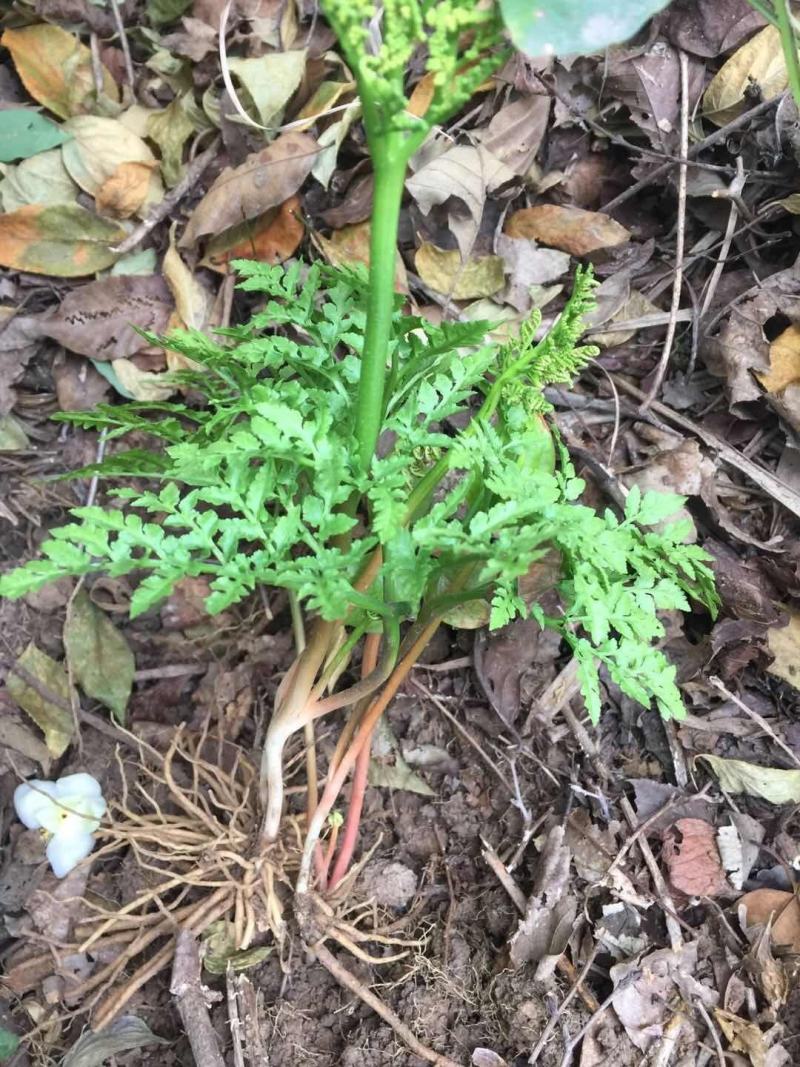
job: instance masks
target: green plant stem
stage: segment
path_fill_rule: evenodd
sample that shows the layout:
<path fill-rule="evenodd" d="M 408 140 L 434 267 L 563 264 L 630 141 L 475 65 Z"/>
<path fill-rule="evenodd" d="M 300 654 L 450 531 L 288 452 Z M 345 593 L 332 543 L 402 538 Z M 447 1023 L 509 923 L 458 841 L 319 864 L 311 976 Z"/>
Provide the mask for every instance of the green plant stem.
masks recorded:
<path fill-rule="evenodd" d="M 800 110 L 800 61 L 798 57 L 798 44 L 793 24 L 788 0 L 774 0 L 777 25 L 780 35 L 786 65 L 788 81 L 796 104 Z"/>
<path fill-rule="evenodd" d="M 356 430 L 361 463 L 368 468 L 375 450 L 384 413 L 384 392 L 394 301 L 394 282 L 399 215 L 408 156 L 397 134 L 389 133 L 371 140 L 371 154 L 374 161 L 374 187 L 370 242 L 370 269 L 366 324 L 356 411 Z"/>

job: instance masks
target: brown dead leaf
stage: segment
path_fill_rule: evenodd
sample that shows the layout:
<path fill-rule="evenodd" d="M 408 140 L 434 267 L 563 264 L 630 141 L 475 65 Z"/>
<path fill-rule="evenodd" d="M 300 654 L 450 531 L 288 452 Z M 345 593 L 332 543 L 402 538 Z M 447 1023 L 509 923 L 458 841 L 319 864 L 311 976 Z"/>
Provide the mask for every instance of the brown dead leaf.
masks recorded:
<path fill-rule="evenodd" d="M 193 246 L 204 236 L 222 231 L 261 215 L 270 208 L 278 206 L 295 194 L 313 166 L 319 150 L 317 142 L 307 134 L 289 131 L 280 136 L 263 150 L 248 157 L 245 163 L 234 169 L 226 167 L 194 210 L 181 241 L 181 246 Z"/>
<path fill-rule="evenodd" d="M 543 630 L 534 619 L 520 619 L 496 631 L 478 633 L 474 649 L 475 667 L 482 687 L 494 710 L 506 724 L 512 725 L 519 716 L 523 701 L 524 691 L 540 693 L 553 679 L 556 673 L 555 662 L 559 645 L 558 635 L 548 630 Z"/>
<path fill-rule="evenodd" d="M 136 327 L 159 333 L 165 330 L 174 305 L 170 292 L 162 277 L 150 275 L 131 275 L 105 278 L 76 288 L 69 292 L 52 314 L 42 321 L 43 332 L 71 351 L 97 360 L 115 360 L 132 355 L 146 346 L 146 342 L 132 327 Z"/>
<path fill-rule="evenodd" d="M 416 83 L 409 99 L 407 110 L 413 115 L 421 117 L 425 114 L 432 101 L 435 89 L 434 73 L 428 72 Z"/>
<path fill-rule="evenodd" d="M 16 394 L 11 387 L 22 376 L 28 363 L 37 352 L 42 334 L 38 317 L 24 314 L 14 307 L 0 305 L 0 417 L 9 413 L 16 402 Z"/>
<path fill-rule="evenodd" d="M 110 383 L 97 372 L 87 360 L 77 358 L 67 353 L 59 353 L 53 363 L 53 375 L 59 408 L 63 411 L 89 411 L 94 409 L 97 405 L 106 401 L 111 388 Z"/>
<path fill-rule="evenodd" d="M 543 981 L 549 978 L 569 939 L 577 910 L 577 900 L 569 891 L 570 851 L 564 840 L 564 826 L 555 826 L 549 831 L 539 859 L 533 888 L 526 911 L 509 943 L 509 953 L 512 964 L 518 968 L 528 962 L 536 962 L 536 980 Z"/>
<path fill-rule="evenodd" d="M 300 197 L 292 196 L 277 208 L 271 209 L 252 221 L 244 223 L 210 239 L 200 265 L 226 274 L 230 260 L 244 258 L 270 263 L 281 263 L 293 255 L 305 235 L 301 212 Z"/>
<path fill-rule="evenodd" d="M 744 959 L 745 969 L 761 991 L 771 1009 L 775 1012 L 785 1004 L 793 985 L 782 960 L 775 958 L 772 951 L 772 940 L 771 931 L 767 925 L 761 926 L 757 925 L 744 931 L 751 941 L 751 950 Z"/>
<path fill-rule="evenodd" d="M 662 15 L 660 21 L 662 32 L 676 46 L 694 55 L 706 58 L 713 58 L 731 51 L 764 24 L 763 18 L 751 5 L 748 0 L 675 0 Z"/>
<path fill-rule="evenodd" d="M 528 312 L 532 305 L 531 289 L 535 286 L 544 286 L 559 279 L 570 269 L 570 258 L 566 253 L 553 249 L 539 247 L 535 241 L 499 234 L 496 241 L 496 253 L 502 257 L 508 277 L 507 289 L 504 295 L 505 301 L 521 312 Z"/>
<path fill-rule="evenodd" d="M 752 1067 L 766 1067 L 768 1048 L 763 1033 L 757 1024 L 726 1011 L 715 1009 L 714 1015 L 732 1051 L 745 1053 L 749 1057 Z"/>
<path fill-rule="evenodd" d="M 498 256 L 475 257 L 463 263 L 461 253 L 457 250 L 447 251 L 425 241 L 417 251 L 415 257 L 416 270 L 423 282 L 435 291 L 458 300 L 468 300 L 491 296 L 503 288 L 505 281 L 503 260 Z"/>
<path fill-rule="evenodd" d="M 607 215 L 566 206 L 550 205 L 538 205 L 530 208 L 524 208 L 511 215 L 507 221 L 504 232 L 511 237 L 532 239 L 571 254 L 581 256 L 603 249 L 611 248 L 624 244 L 630 240 L 629 231 Z"/>
<path fill-rule="evenodd" d="M 119 165 L 110 177 L 105 180 L 97 190 L 95 198 L 96 207 L 99 214 L 122 219 L 130 217 L 138 212 L 147 199 L 153 172 L 158 165 L 155 161 L 151 163 L 131 161 Z"/>
<path fill-rule="evenodd" d="M 142 369 L 130 358 L 121 358 L 114 361 L 113 372 L 125 392 L 135 400 L 150 402 L 160 402 L 167 399 L 175 393 L 176 387 L 169 374 L 153 372 Z"/>
<path fill-rule="evenodd" d="M 800 613 L 790 613 L 788 625 L 771 627 L 767 633 L 769 649 L 775 660 L 766 668 L 772 674 L 800 690 Z"/>
<path fill-rule="evenodd" d="M 77 700 L 77 695 L 70 684 L 64 665 L 55 661 L 31 643 L 18 659 L 17 664 L 26 675 L 10 671 L 6 681 L 6 687 L 12 699 L 36 724 L 44 734 L 45 742 L 51 755 L 56 758 L 62 756 L 71 740 L 74 729 L 72 714 L 69 710 L 71 699 Z M 39 684 L 35 687 L 25 679 L 28 675 Z"/>
<path fill-rule="evenodd" d="M 761 99 L 769 100 L 783 92 L 788 84 L 785 62 L 778 29 L 774 26 L 768 25 L 738 49 L 723 65 L 711 81 L 704 94 L 702 103 L 704 115 L 718 126 L 722 126 L 736 118 L 745 108 L 748 95 L 757 87 Z"/>
<path fill-rule="evenodd" d="M 663 856 L 669 872 L 669 880 L 673 887 L 690 897 L 699 896 L 714 897 L 731 891 L 722 867 L 714 827 L 702 819 L 686 818 L 677 821 L 664 836 Z"/>
<path fill-rule="evenodd" d="M 769 346 L 769 372 L 756 374 L 760 382 L 769 393 L 772 404 L 779 412 L 796 430 L 800 431 L 800 326 L 792 323 Z"/>
<path fill-rule="evenodd" d="M 482 145 L 491 155 L 505 164 L 518 176 L 525 176 L 532 166 L 546 130 L 551 107 L 551 97 L 543 92 L 541 95 L 525 96 L 506 105 L 496 112 L 482 137 Z"/>
<path fill-rule="evenodd" d="M 336 230 L 328 239 L 317 233 L 313 238 L 327 260 L 334 266 L 351 266 L 355 264 L 362 264 L 368 267 L 370 262 L 370 222 L 363 222 Z M 398 250 L 395 261 L 395 292 L 408 293 L 408 281 L 404 264 Z"/>

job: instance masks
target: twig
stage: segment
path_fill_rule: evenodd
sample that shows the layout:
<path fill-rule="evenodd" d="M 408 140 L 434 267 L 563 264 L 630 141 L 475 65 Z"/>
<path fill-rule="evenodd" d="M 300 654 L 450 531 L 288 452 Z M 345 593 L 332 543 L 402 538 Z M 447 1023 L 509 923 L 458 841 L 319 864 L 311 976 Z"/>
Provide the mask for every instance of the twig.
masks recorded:
<path fill-rule="evenodd" d="M 239 1010 L 238 992 L 235 979 L 235 973 L 229 961 L 226 976 L 226 997 L 228 1012 L 228 1018 L 233 1048 L 234 1067 L 245 1067 L 244 1053 L 242 1035 L 242 1023 Z"/>
<path fill-rule="evenodd" d="M 676 1012 L 665 1027 L 657 1050 L 651 1062 L 651 1067 L 667 1067 L 676 1047 L 680 1032 L 685 1021 L 685 1016 L 680 1012 Z"/>
<path fill-rule="evenodd" d="M 577 1046 L 599 1019 L 612 1004 L 615 997 L 626 984 L 631 984 L 636 979 L 638 972 L 630 972 L 619 984 L 598 1006 L 595 1012 L 568 1042 L 562 1058 L 561 1067 L 569 1067 L 572 1056 Z"/>
<path fill-rule="evenodd" d="M 309 948 L 319 961 L 339 983 L 359 998 L 386 1022 L 413 1053 L 420 1058 L 439 1067 L 460 1067 L 457 1063 L 446 1056 L 439 1054 L 419 1041 L 413 1033 L 391 1009 L 378 997 L 366 987 L 322 944 L 318 943 Z"/>
<path fill-rule="evenodd" d="M 708 680 L 726 699 L 730 700 L 764 731 L 784 752 L 795 765 L 800 768 L 800 759 L 797 755 L 776 733 L 767 721 L 757 712 L 751 708 L 724 685 L 718 677 L 710 676 Z"/>
<path fill-rule="evenodd" d="M 731 134 L 749 125 L 751 121 L 775 107 L 780 103 L 786 94 L 762 102 L 715 131 L 689 149 L 687 157 L 690 161 L 707 148 L 725 141 Z M 671 160 L 663 164 L 629 187 L 602 207 L 603 213 L 608 213 L 636 195 L 644 188 L 664 177 L 677 163 Z"/>
<path fill-rule="evenodd" d="M 725 232 L 716 263 L 709 279 L 699 314 L 701 320 L 705 316 L 711 305 L 729 253 L 739 215 L 739 206 L 741 194 L 746 180 L 741 156 L 736 156 L 737 174 L 724 194 L 730 201 L 730 210 Z"/>
<path fill-rule="evenodd" d="M 185 176 L 139 225 L 118 245 L 111 249 L 117 255 L 126 254 L 134 248 L 165 218 L 172 213 L 178 204 L 197 182 L 216 156 L 220 141 L 217 136 L 210 146 L 188 166 Z"/>
<path fill-rule="evenodd" d="M 676 256 L 676 260 L 668 327 L 659 363 L 649 391 L 642 405 L 642 412 L 646 411 L 660 390 L 668 365 L 675 336 L 682 289 L 684 264 L 687 187 L 687 165 L 689 120 L 688 59 L 684 50 L 679 50 L 681 93 L 680 126 L 680 156 L 682 161 L 679 168 Z"/>
<path fill-rule="evenodd" d="M 565 1010 L 578 992 L 590 969 L 593 964 L 600 946 L 599 941 L 594 946 L 570 990 L 561 1002 L 556 1012 L 550 1017 L 530 1055 L 528 1062 L 531 1065 L 535 1064 L 557 1024 L 558 1019 L 562 1016 Z M 595 1000 L 594 1011 L 598 1010 L 599 1006 Z"/>
<path fill-rule="evenodd" d="M 202 985 L 201 962 L 197 938 L 190 930 L 184 929 L 177 936 L 170 991 L 175 1000 L 197 1067 L 226 1067 L 220 1051 L 216 1033 L 211 1023 L 208 1005 L 209 991 Z"/>
<path fill-rule="evenodd" d="M 771 497 L 780 503 L 798 517 L 800 517 L 800 494 L 771 472 L 759 466 L 720 438 L 695 422 L 676 412 L 659 401 L 653 401 L 651 408 L 653 412 L 662 418 L 699 438 L 709 447 L 716 451 L 718 458 L 741 472 Z M 621 391 L 640 400 L 645 400 L 645 394 L 635 386 L 618 375 L 613 378 Z"/>
<path fill-rule="evenodd" d="M 135 83 L 135 77 L 129 44 L 119 9 L 118 0 L 110 0 L 112 15 L 116 30 L 119 37 L 121 50 L 122 50 L 126 76 L 131 92 L 131 98 L 135 99 L 134 87 Z"/>
<path fill-rule="evenodd" d="M 719 1067 L 726 1067 L 726 1058 L 721 1043 L 717 1029 L 712 1020 L 707 1010 L 701 1000 L 698 997 L 693 1003 L 705 1021 L 715 1047 Z"/>

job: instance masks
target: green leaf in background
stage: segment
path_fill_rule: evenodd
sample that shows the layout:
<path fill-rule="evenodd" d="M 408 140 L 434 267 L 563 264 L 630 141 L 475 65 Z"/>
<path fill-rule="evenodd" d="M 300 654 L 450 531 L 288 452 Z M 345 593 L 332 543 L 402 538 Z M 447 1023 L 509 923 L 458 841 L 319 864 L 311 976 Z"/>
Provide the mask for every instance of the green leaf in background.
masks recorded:
<path fill-rule="evenodd" d="M 148 0 L 146 10 L 149 21 L 154 25 L 162 25 L 176 21 L 191 5 L 191 0 Z"/>
<path fill-rule="evenodd" d="M 96 608 L 84 591 L 79 591 L 68 612 L 63 635 L 67 658 L 75 679 L 87 695 L 99 701 L 111 710 L 117 721 L 123 722 L 128 701 L 132 687 L 135 668 L 134 656 L 126 640 L 103 612 Z"/>
<path fill-rule="evenodd" d="M 0 1064 L 9 1060 L 17 1050 L 20 1044 L 20 1038 L 15 1034 L 3 1027 L 0 1027 Z"/>
<path fill-rule="evenodd" d="M 23 108 L 0 110 L 0 163 L 10 163 L 20 159 L 26 159 L 38 153 L 55 147 L 70 139 L 70 135 L 56 124 L 35 111 Z"/>
<path fill-rule="evenodd" d="M 626 40 L 635 34 L 649 18 L 667 6 L 665 0 L 532 0 L 500 0 L 501 13 L 514 44 L 522 51 L 530 55 L 539 56 L 550 54 L 564 55 L 576 53 L 588 54 Z"/>

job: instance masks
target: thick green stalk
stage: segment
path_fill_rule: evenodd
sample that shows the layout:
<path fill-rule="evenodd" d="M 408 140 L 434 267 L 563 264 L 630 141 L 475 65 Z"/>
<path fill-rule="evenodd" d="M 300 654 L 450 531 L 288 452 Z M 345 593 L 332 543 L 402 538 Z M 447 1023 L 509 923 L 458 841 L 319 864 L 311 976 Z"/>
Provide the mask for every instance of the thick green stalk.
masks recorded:
<path fill-rule="evenodd" d="M 361 463 L 367 468 L 374 453 L 384 414 L 384 393 L 394 302 L 394 283 L 398 226 L 405 174 L 408 157 L 397 134 L 387 134 L 371 142 L 371 153 L 374 163 L 374 186 L 370 246 L 370 267 L 366 325 L 358 394 L 356 429 Z"/>

